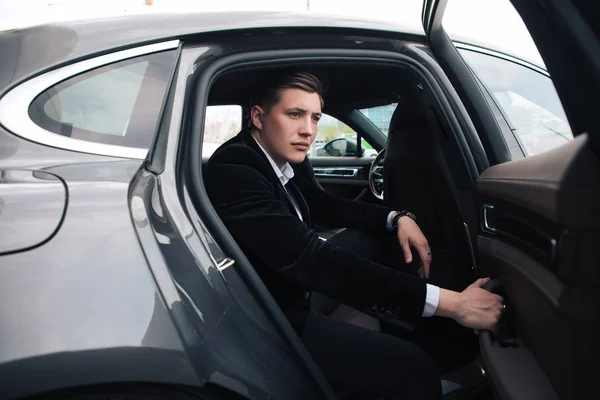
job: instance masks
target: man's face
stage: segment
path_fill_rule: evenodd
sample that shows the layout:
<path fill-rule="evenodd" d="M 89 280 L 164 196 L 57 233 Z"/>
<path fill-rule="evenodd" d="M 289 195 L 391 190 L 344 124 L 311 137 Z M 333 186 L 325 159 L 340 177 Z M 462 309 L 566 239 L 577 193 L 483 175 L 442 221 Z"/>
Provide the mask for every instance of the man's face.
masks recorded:
<path fill-rule="evenodd" d="M 300 89 L 285 89 L 280 92 L 280 101 L 273 105 L 269 113 L 265 114 L 263 110 L 255 106 L 252 113 L 252 119 L 259 132 L 258 140 L 280 168 L 285 162 L 295 163 L 302 163 L 317 133 L 318 127 L 318 122 L 321 117 L 321 99 L 317 93 L 310 93 Z"/>

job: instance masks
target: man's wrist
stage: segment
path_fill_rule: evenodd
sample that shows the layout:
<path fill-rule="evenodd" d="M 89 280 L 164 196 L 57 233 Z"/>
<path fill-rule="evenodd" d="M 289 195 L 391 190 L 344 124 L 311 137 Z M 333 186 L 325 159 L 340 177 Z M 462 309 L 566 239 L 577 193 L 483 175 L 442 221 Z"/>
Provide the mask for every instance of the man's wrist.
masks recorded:
<path fill-rule="evenodd" d="M 404 211 L 397 212 L 393 217 L 392 220 L 392 226 L 393 230 L 397 230 L 398 228 L 399 220 L 403 217 L 407 217 L 413 220 L 414 221 L 416 221 L 416 217 L 412 212 L 404 210 Z"/>
<path fill-rule="evenodd" d="M 435 315 L 455 319 L 455 320 L 459 318 L 461 313 L 460 309 L 461 297 L 461 293 L 453 291 L 446 289 L 440 288 L 440 294 L 439 303 L 435 313 Z"/>

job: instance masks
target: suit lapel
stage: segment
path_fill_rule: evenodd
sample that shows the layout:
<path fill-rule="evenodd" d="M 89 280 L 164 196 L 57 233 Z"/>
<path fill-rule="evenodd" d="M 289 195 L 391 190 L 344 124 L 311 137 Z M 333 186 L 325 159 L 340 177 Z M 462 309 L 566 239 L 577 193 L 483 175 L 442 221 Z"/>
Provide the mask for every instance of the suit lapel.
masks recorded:
<path fill-rule="evenodd" d="M 271 165 L 264 153 L 255 140 L 251 135 L 249 130 L 246 129 L 242 131 L 241 130 L 240 135 L 242 140 L 246 145 L 254 150 L 263 160 L 266 165 L 268 175 L 272 182 L 278 184 L 283 191 L 283 187 Z"/>
<path fill-rule="evenodd" d="M 293 196 L 296 201 L 304 222 L 311 227 L 310 218 L 310 211 L 305 199 L 298 187 L 296 185 L 293 179 L 292 179 L 287 183 L 286 187 L 290 192 Z M 293 204 L 292 207 L 293 210 Z"/>
<path fill-rule="evenodd" d="M 296 211 L 288 193 L 286 189 L 290 191 L 296 200 L 304 222 L 310 226 L 310 214 L 308 206 L 303 196 L 298 188 L 292 180 L 288 182 L 285 188 L 284 187 L 271 166 L 269 161 L 262 150 L 251 135 L 249 129 L 245 129 L 239 134 L 242 141 L 260 155 L 266 164 L 269 176 L 272 182 L 277 185 L 284 196 L 287 202 L 288 207 L 293 215 L 296 215 Z"/>

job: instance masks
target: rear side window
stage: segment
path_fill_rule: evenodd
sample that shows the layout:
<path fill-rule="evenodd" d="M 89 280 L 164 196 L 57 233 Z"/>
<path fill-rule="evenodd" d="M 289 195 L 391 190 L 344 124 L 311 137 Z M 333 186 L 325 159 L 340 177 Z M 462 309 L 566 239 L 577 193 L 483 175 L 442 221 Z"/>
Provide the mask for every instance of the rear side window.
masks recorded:
<path fill-rule="evenodd" d="M 175 51 L 165 51 L 135 58 L 104 66 L 73 77 L 56 85 L 39 95 L 29 107 L 30 118 L 39 126 L 54 133 L 77 139 L 105 144 L 147 149 L 151 144 L 156 127 L 167 84 L 175 55 Z"/>

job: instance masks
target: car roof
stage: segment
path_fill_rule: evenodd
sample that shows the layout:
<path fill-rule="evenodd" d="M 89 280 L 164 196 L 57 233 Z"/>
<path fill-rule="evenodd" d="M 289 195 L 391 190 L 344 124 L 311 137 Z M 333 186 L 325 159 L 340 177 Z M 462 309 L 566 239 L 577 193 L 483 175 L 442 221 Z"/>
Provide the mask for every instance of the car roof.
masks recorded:
<path fill-rule="evenodd" d="M 137 44 L 146 44 L 165 40 L 174 39 L 205 32 L 270 28 L 310 28 L 333 29 L 339 28 L 407 34 L 414 37 L 424 37 L 424 30 L 387 22 L 309 13 L 271 12 L 219 12 L 197 13 L 168 13 L 135 15 L 54 23 L 0 32 L 0 53 L 4 56 L 0 68 L 0 90 L 23 78 L 52 66 L 80 58 L 114 49 L 130 47 Z"/>

